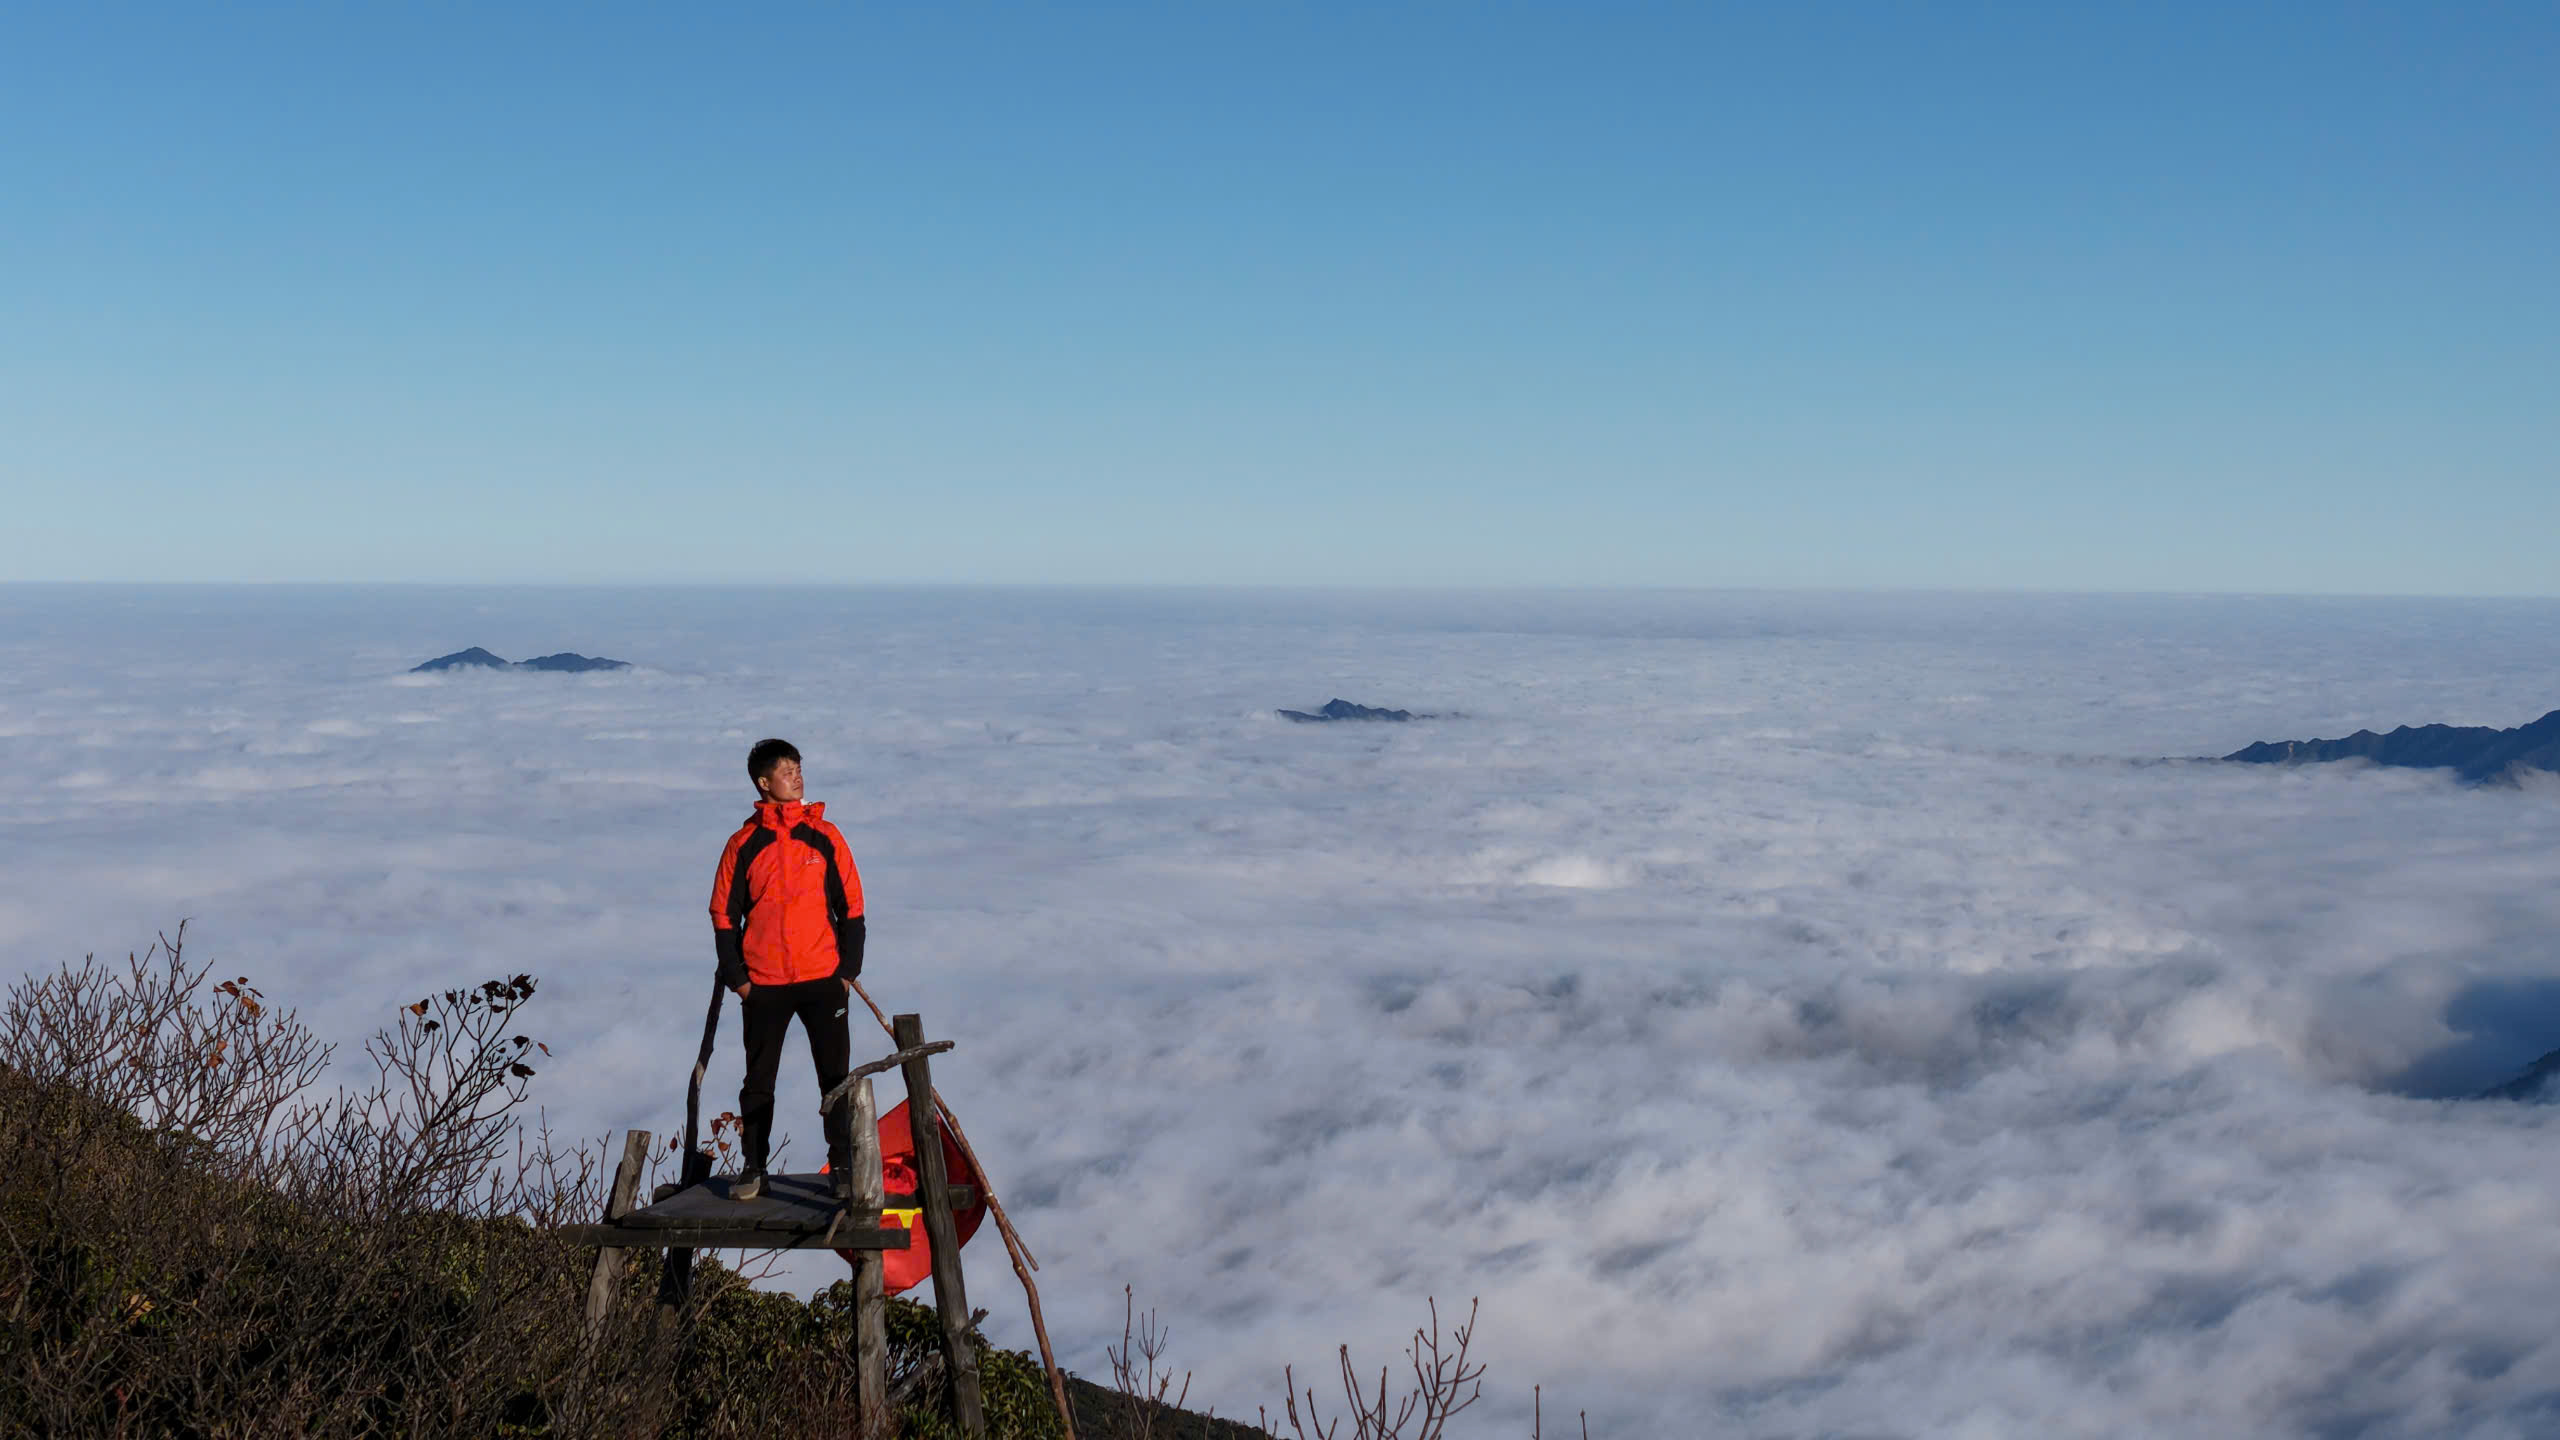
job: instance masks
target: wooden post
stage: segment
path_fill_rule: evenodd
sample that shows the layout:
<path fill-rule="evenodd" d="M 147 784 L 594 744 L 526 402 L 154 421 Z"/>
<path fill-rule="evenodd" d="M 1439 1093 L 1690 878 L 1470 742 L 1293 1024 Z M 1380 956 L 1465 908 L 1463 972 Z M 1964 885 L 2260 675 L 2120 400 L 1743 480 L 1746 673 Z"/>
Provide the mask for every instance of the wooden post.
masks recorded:
<path fill-rule="evenodd" d="M 599 1337 L 614 1306 L 624 1268 L 625 1250 L 614 1247 L 599 1248 L 589 1287 L 585 1319 L 587 1336 L 591 1343 Z M 625 1148 L 607 1199 L 603 1220 L 608 1224 L 620 1221 L 633 1209 L 637 1186 L 645 1164 L 651 1137 L 645 1130 L 627 1130 Z"/>
<path fill-rule="evenodd" d="M 710 1158 L 701 1152 L 699 1137 L 699 1109 L 701 1088 L 715 1044 L 718 1019 L 728 992 L 715 975 L 713 992 L 707 1011 L 698 1057 L 689 1079 L 684 1154 L 677 1183 L 688 1186 L 707 1180 L 711 1167 Z M 662 1341 L 672 1337 L 690 1292 L 694 1252 L 689 1249 L 669 1249 L 663 1259 L 658 1305 Z"/>
<path fill-rule="evenodd" d="M 665 1252 L 657 1301 L 662 1340 L 672 1337 L 690 1293 L 694 1253 L 693 1249 L 670 1249 Z M 710 1176 L 711 1160 L 697 1150 L 687 1150 L 678 1183 L 688 1186 L 700 1183 Z"/>
<path fill-rule="evenodd" d="M 965 1436 L 978 1440 L 986 1434 L 979 1375 L 969 1335 L 970 1313 L 963 1283 L 959 1240 L 952 1212 L 928 1058 L 920 1056 L 901 1067 L 908 1095 L 910 1127 L 920 1180 L 920 1199 L 931 1252 L 931 1270 L 942 1333 L 953 1416 Z M 910 1013 L 894 1017 L 893 1042 L 903 1051 L 923 1044 L 920 1016 Z"/>
<path fill-rule="evenodd" d="M 857 1405 L 855 1440 L 892 1440 L 895 1421 L 889 1413 L 886 1374 L 886 1318 L 883 1252 L 867 1249 L 856 1251 L 853 1259 L 855 1364 Z M 882 1158 L 878 1139 L 876 1098 L 868 1076 L 858 1079 L 852 1094 L 853 1192 L 848 1207 L 852 1219 L 878 1227 L 885 1198 Z"/>
<path fill-rule="evenodd" d="M 957 1145 L 977 1175 L 989 1216 L 996 1224 L 1026 1298 L 1034 1332 L 1066 1440 L 1077 1440 L 1074 1412 L 1066 1392 L 1063 1373 L 1056 1362 L 1045 1322 L 1039 1290 L 1030 1273 L 1039 1267 L 1009 1220 L 1004 1204 L 994 1191 L 991 1174 L 974 1150 L 960 1122 L 937 1092 L 934 1100 Z M 851 992 L 862 999 L 884 1031 L 894 1038 L 895 1030 L 888 1016 L 858 980 L 851 981 Z"/>

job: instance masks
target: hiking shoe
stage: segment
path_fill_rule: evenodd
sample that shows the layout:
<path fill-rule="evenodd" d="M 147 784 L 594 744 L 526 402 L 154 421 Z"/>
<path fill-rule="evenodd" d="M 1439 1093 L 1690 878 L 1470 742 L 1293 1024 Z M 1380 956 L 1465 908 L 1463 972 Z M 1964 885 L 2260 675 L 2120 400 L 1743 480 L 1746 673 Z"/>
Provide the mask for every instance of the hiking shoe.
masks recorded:
<path fill-rule="evenodd" d="M 752 1201 L 763 1197 L 767 1190 L 767 1176 L 761 1168 L 752 1168 L 742 1172 L 731 1184 L 728 1192 L 729 1198 L 735 1201 Z"/>

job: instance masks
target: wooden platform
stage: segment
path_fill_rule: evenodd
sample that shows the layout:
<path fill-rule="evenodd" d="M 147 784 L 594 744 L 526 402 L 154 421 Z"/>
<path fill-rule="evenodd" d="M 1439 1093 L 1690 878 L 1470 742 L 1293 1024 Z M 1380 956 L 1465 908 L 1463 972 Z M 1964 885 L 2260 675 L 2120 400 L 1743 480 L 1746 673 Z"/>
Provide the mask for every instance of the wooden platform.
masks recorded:
<path fill-rule="evenodd" d="M 838 1198 L 829 1175 L 770 1174 L 765 1194 L 749 1202 L 731 1199 L 732 1178 L 708 1175 L 711 1158 L 698 1141 L 700 1095 L 726 990 L 715 981 L 688 1093 L 680 1184 L 661 1188 L 645 1208 L 635 1205 L 652 1153 L 649 1132 L 629 1130 L 599 1225 L 563 1227 L 564 1234 L 598 1249 L 586 1299 L 586 1333 L 597 1338 L 612 1321 L 629 1250 L 662 1251 L 657 1323 L 679 1324 L 688 1314 L 694 1256 L 701 1250 L 833 1249 L 850 1252 L 856 1412 L 851 1418 L 853 1440 L 887 1440 L 895 1428 L 887 1382 L 884 1250 L 911 1250 L 911 1226 L 926 1232 L 950 1418 L 966 1440 L 984 1440 L 987 1430 L 954 1210 L 984 1205 L 993 1213 L 1025 1286 L 1062 1425 L 1073 1440 L 1073 1414 L 1049 1348 L 1024 1253 L 990 1194 L 949 1183 L 938 1092 L 932 1086 L 929 1058 L 954 1047 L 947 1041 L 926 1041 L 917 1015 L 879 1016 L 899 1048 L 892 1055 L 857 1066 L 822 1098 L 822 1110 L 850 1109 L 854 1194 L 849 1203 Z M 915 1193 L 886 1193 L 872 1074 L 902 1071 L 915 1152 Z M 967 1143 L 953 1123 L 949 1131 L 965 1156 Z"/>
<path fill-rule="evenodd" d="M 613 1248 L 723 1249 L 811 1248 L 903 1251 L 910 1246 L 906 1227 L 885 1223 L 877 1210 L 850 1211 L 834 1194 L 830 1175 L 775 1173 L 768 1176 L 765 1195 L 745 1202 L 729 1196 L 734 1177 L 716 1176 L 679 1189 L 652 1204 L 625 1214 L 618 1222 L 564 1228 L 578 1243 Z M 898 1200 L 911 1197 L 889 1196 L 892 1209 Z"/>

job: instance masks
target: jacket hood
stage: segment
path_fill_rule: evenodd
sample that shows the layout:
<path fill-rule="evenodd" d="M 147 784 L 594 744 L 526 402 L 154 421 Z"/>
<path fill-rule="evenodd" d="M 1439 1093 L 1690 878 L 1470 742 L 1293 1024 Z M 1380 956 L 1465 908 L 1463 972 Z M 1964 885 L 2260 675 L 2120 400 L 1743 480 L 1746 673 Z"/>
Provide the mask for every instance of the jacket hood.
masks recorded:
<path fill-rule="evenodd" d="M 786 833 L 801 822 L 816 822 L 824 820 L 824 802 L 789 802 L 759 801 L 747 822 Z"/>

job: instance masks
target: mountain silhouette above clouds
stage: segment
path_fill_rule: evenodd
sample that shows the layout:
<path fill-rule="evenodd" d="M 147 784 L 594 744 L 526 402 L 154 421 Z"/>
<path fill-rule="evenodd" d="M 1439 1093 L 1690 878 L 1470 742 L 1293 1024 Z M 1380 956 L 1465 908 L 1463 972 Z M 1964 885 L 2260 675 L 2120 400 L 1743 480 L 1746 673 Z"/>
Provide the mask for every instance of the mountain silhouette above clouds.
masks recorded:
<path fill-rule="evenodd" d="M 521 670 L 576 673 L 631 669 L 630 662 L 569 652 L 561 652 L 519 662 L 511 662 L 481 647 L 475 647 L 438 657 L 415 666 L 409 673 L 429 673 L 463 669 Z"/>
<path fill-rule="evenodd" d="M 2379 765 L 2410 768 L 2452 768 L 2468 783 L 2515 779 L 2522 771 L 2560 771 L 2560 709 L 2529 724 L 2505 729 L 2443 725 L 2402 726 L 2385 735 L 2362 729 L 2345 738 L 2260 742 L 2220 758 L 2228 762 L 2297 765 L 2360 758 Z"/>
<path fill-rule="evenodd" d="M 1319 723 L 1348 720 L 1401 722 L 1436 717 L 1403 710 L 1361 705 L 1336 697 L 1315 712 L 1281 709 L 1276 714 L 1296 723 Z"/>

